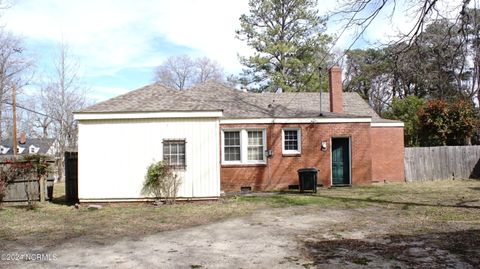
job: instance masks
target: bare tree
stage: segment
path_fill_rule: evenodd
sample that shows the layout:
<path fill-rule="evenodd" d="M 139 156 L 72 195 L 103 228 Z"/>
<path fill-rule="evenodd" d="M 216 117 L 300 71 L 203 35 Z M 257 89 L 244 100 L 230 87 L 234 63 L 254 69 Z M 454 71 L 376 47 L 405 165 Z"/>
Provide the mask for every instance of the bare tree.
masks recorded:
<path fill-rule="evenodd" d="M 182 90 L 189 87 L 193 84 L 194 71 L 194 61 L 189 56 L 185 55 L 179 56 L 173 56 L 168 58 L 157 68 L 156 73 L 156 81 L 160 83 L 175 89 Z"/>
<path fill-rule="evenodd" d="M 1 142 L 1 138 L 9 127 L 9 123 L 4 118 L 5 114 L 12 108 L 4 105 L 11 103 L 11 90 L 14 84 L 19 89 L 29 82 L 31 73 L 31 67 L 33 67 L 33 61 L 23 54 L 24 49 L 21 40 L 12 34 L 0 28 L 0 144 Z"/>
<path fill-rule="evenodd" d="M 224 79 L 224 75 L 223 70 L 217 62 L 206 57 L 204 57 L 196 59 L 195 63 L 196 73 L 196 83 L 203 83 L 209 81 L 223 81 Z"/>
<path fill-rule="evenodd" d="M 173 56 L 168 58 L 157 68 L 155 76 L 155 81 L 169 87 L 180 90 L 186 89 L 196 84 L 203 83 L 209 81 L 223 81 L 224 79 L 223 68 L 216 62 L 206 57 L 194 59 L 187 55 L 183 55 L 179 56 Z"/>
<path fill-rule="evenodd" d="M 63 180 L 64 153 L 68 150 L 75 149 L 77 145 L 77 126 L 73 116 L 73 112 L 85 107 L 87 103 L 86 96 L 86 88 L 79 76 L 79 64 L 71 53 L 67 44 L 62 41 L 59 45 L 58 50 L 58 54 L 54 60 L 54 74 L 42 88 L 41 95 L 42 108 L 49 117 L 44 118 L 40 117 L 36 121 L 41 123 L 45 136 L 51 124 L 52 134 L 56 141 L 56 153 L 58 160 L 58 171 L 60 180 Z"/>
<path fill-rule="evenodd" d="M 343 0 L 335 13 L 332 13 L 333 17 L 340 16 L 342 20 L 348 21 L 346 27 L 355 27 L 358 32 L 370 25 L 373 20 L 383 12 L 392 17 L 401 10 L 398 6 L 403 5 L 405 12 L 404 16 L 414 17 L 413 22 L 413 26 L 404 33 L 401 33 L 401 39 L 394 41 L 400 43 L 405 42 L 411 45 L 417 40 L 427 25 L 434 20 L 443 19 L 449 19 L 455 21 L 459 21 L 461 25 L 461 31 L 465 32 L 466 23 L 468 15 L 467 10 L 472 1 L 471 0 L 423 0 L 419 1 L 401 0 Z M 478 0 L 472 2 L 477 2 Z"/>
<path fill-rule="evenodd" d="M 17 123 L 18 129 L 26 133 L 27 137 L 46 138 L 51 137 L 53 125 L 53 119 L 45 113 L 48 111 L 47 103 L 44 101 L 44 97 L 40 94 L 35 94 L 31 96 L 28 95 L 22 96 L 19 102 L 17 102 L 17 117 L 18 121 Z"/>

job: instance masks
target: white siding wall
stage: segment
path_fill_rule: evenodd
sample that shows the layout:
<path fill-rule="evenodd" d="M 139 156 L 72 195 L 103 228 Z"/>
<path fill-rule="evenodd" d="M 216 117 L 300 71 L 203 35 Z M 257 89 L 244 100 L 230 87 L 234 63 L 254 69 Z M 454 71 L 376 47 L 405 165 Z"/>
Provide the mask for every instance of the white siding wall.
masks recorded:
<path fill-rule="evenodd" d="M 163 150 L 162 139 L 186 139 L 186 170 L 181 173 L 183 178 L 178 197 L 215 197 L 220 195 L 219 138 L 219 122 L 217 118 L 193 118 L 191 119 L 133 119 L 111 120 L 91 120 L 79 121 L 78 162 L 78 192 L 80 200 L 142 198 L 141 190 L 148 165 L 155 161 L 162 160 Z"/>

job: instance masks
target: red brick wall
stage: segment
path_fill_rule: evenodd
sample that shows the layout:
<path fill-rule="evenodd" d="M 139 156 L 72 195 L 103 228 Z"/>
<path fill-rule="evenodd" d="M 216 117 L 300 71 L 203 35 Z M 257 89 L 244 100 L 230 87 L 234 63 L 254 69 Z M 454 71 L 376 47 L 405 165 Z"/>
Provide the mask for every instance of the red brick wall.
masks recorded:
<path fill-rule="evenodd" d="M 404 172 L 404 140 L 403 127 L 372 127 L 371 133 L 372 145 L 372 180 L 381 182 L 388 181 L 405 181 Z"/>
<path fill-rule="evenodd" d="M 221 128 L 266 128 L 267 148 L 274 150 L 273 157 L 267 159 L 267 165 L 247 166 L 238 165 L 234 166 L 221 165 L 221 189 L 226 192 L 239 191 L 241 186 L 249 186 L 256 190 L 265 190 L 284 189 L 291 185 L 298 185 L 297 169 L 305 167 L 318 167 L 319 171 L 319 181 L 325 186 L 331 186 L 331 165 L 330 154 L 332 137 L 351 137 L 352 145 L 352 184 L 365 184 L 370 183 L 372 178 L 371 169 L 370 123 L 341 123 L 337 124 L 261 124 L 221 125 Z M 282 156 L 282 128 L 301 128 L 301 156 Z M 327 141 L 327 152 L 320 151 L 320 141 Z"/>
<path fill-rule="evenodd" d="M 333 66 L 329 71 L 329 86 L 330 108 L 330 112 L 341 113 L 343 113 L 343 90 L 342 73 L 341 69 L 337 66 Z"/>

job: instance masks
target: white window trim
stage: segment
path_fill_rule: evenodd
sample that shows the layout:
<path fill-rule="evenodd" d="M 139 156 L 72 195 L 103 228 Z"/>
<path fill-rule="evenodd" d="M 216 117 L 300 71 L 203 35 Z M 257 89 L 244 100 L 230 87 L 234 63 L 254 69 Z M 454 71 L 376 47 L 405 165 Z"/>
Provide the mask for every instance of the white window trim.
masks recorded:
<path fill-rule="evenodd" d="M 301 133 L 301 128 L 286 128 L 282 129 L 282 154 L 285 155 L 296 155 L 301 154 L 301 142 L 302 138 Z M 298 138 L 297 142 L 297 146 L 298 150 L 285 150 L 285 131 L 297 131 L 297 138 Z"/>
<path fill-rule="evenodd" d="M 31 154 L 35 154 L 38 153 L 38 152 L 40 148 L 33 145 L 30 145 L 29 149 L 29 153 Z"/>
<path fill-rule="evenodd" d="M 0 145 L 0 153 L 3 154 L 7 154 L 10 149 L 11 148 L 5 147 L 2 145 Z"/>
<path fill-rule="evenodd" d="M 222 129 L 221 135 L 221 139 L 222 165 L 240 165 L 261 164 L 266 164 L 266 159 L 265 152 L 267 143 L 266 142 L 266 128 L 235 128 L 233 129 Z M 240 161 L 225 161 L 224 144 L 224 132 L 233 132 L 235 131 L 240 132 Z M 248 131 L 262 131 L 263 149 L 263 160 L 248 160 Z"/>
<path fill-rule="evenodd" d="M 242 164 L 242 161 L 244 157 L 242 135 L 242 129 L 222 129 L 221 136 L 221 140 L 222 164 Z M 225 144 L 224 136 L 224 132 L 240 132 L 240 161 L 229 161 L 225 160 L 225 150 L 224 152 L 225 147 L 224 142 Z"/>

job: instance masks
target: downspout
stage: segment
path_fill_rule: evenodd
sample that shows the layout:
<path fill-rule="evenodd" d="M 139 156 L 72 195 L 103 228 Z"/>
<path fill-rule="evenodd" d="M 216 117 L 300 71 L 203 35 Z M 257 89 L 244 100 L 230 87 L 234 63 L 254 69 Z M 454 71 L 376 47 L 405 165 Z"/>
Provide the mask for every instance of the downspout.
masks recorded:
<path fill-rule="evenodd" d="M 269 157 L 267 157 L 267 164 L 268 182 L 269 187 L 271 184 L 271 172 L 269 163 L 269 159 L 272 158 L 274 153 Z M 273 118 L 269 128 L 267 128 L 268 133 L 269 132 L 268 136 L 268 140 L 267 142 L 271 143 L 272 135 L 272 130 L 275 122 L 275 118 L 274 120 Z M 267 146 L 267 151 L 268 149 L 268 144 Z M 273 153 L 273 149 L 271 149 L 272 151 Z"/>

